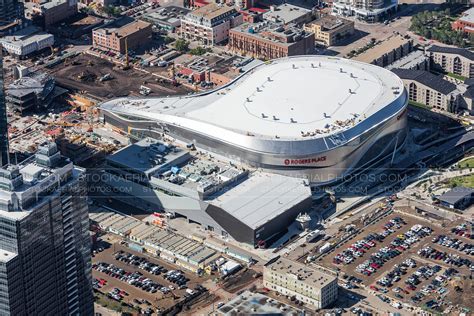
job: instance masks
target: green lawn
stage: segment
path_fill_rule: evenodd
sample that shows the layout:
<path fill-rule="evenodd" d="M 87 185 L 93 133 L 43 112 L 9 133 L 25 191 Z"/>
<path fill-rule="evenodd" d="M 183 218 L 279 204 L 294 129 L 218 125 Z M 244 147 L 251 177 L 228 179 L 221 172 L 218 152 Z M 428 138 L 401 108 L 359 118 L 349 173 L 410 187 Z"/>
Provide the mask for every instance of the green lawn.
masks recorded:
<path fill-rule="evenodd" d="M 412 101 L 411 100 L 407 103 L 410 105 L 426 109 L 430 110 L 431 108 L 428 106 L 424 104 L 418 102 Z"/>
<path fill-rule="evenodd" d="M 450 180 L 449 182 L 450 186 L 461 186 L 470 188 L 474 188 L 474 174 L 470 174 L 472 175 L 456 177 L 451 179 Z"/>
<path fill-rule="evenodd" d="M 111 299 L 105 295 L 99 292 L 94 292 L 95 302 L 102 306 L 114 311 L 121 312 L 136 313 L 137 311 L 131 308 L 126 306 L 122 306 L 120 302 L 118 302 L 115 300 Z"/>
<path fill-rule="evenodd" d="M 470 158 L 464 160 L 458 163 L 458 168 L 462 169 L 473 168 L 474 168 L 474 157 L 470 157 Z"/>
<path fill-rule="evenodd" d="M 466 77 L 459 75 L 449 72 L 447 75 L 450 77 L 463 81 L 467 79 Z"/>

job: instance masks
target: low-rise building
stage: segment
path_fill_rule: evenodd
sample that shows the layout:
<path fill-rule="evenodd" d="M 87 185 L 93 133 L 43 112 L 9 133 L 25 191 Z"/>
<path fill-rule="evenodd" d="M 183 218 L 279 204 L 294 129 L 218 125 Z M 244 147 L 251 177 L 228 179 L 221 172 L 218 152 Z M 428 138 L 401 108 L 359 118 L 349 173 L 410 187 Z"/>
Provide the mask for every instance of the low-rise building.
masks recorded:
<path fill-rule="evenodd" d="M 422 104 L 428 107 L 455 113 L 458 110 L 461 93 L 455 84 L 446 80 L 427 71 L 403 69 L 393 69 L 391 70 L 402 79 L 405 87 L 408 92 L 410 101 Z"/>
<path fill-rule="evenodd" d="M 272 260 L 264 266 L 263 275 L 263 286 L 269 289 L 288 296 L 293 296 L 298 300 L 304 303 L 312 306 L 316 309 L 324 308 L 336 301 L 338 296 L 338 292 L 337 277 L 326 271 L 316 269 L 306 265 L 282 257 L 278 257 Z"/>
<path fill-rule="evenodd" d="M 462 187 L 456 187 L 441 195 L 438 199 L 442 205 L 449 208 L 463 210 L 473 204 L 474 198 L 474 189 L 470 188 Z"/>
<path fill-rule="evenodd" d="M 377 65 L 381 67 L 385 67 L 410 53 L 413 49 L 413 40 L 404 37 L 400 35 L 394 35 L 389 37 L 385 40 L 380 43 L 375 44 L 373 47 L 367 49 L 367 50 L 353 58 L 354 60 L 372 64 Z"/>
<path fill-rule="evenodd" d="M 74 15 L 78 13 L 77 6 L 77 1 L 73 0 L 54 0 L 50 1 L 42 1 L 34 5 L 32 9 L 34 14 L 36 14 L 42 17 L 44 25 L 47 28 L 52 25 L 65 20 Z"/>
<path fill-rule="evenodd" d="M 12 55 L 20 58 L 25 57 L 31 54 L 46 48 L 50 48 L 54 43 L 54 36 L 48 33 L 40 31 L 36 28 L 31 26 L 24 29 L 20 30 L 16 32 L 11 35 L 0 38 L 0 43 L 7 52 Z"/>
<path fill-rule="evenodd" d="M 281 23 L 273 23 L 265 20 L 265 22 L 250 24 L 244 24 L 229 31 L 229 42 L 228 47 L 232 52 L 246 56 L 267 60 L 289 56 L 313 54 L 315 42 L 313 33 L 307 32 L 301 29 L 291 25 L 284 25 Z"/>
<path fill-rule="evenodd" d="M 423 70 L 430 71 L 430 66 L 429 57 L 421 50 L 415 50 L 410 53 L 402 58 L 397 60 L 385 68 L 390 69 L 388 70 L 399 68 L 406 69 L 419 70 Z"/>
<path fill-rule="evenodd" d="M 305 25 L 304 28 L 305 31 L 313 33 L 316 41 L 321 43 L 327 46 L 331 46 L 335 44 L 341 40 L 354 34 L 354 22 L 349 20 L 329 15 L 326 15 L 312 22 Z"/>
<path fill-rule="evenodd" d="M 261 293 L 254 293 L 247 290 L 234 298 L 222 306 L 218 308 L 216 315 L 234 316 L 232 315 L 256 315 L 254 314 L 263 315 L 304 315 L 303 311 L 297 308 L 292 307 L 287 304 L 271 298 Z"/>
<path fill-rule="evenodd" d="M 128 50 L 134 50 L 147 43 L 152 35 L 152 25 L 147 22 L 127 17 L 118 19 L 93 30 L 92 34 L 93 46 L 100 49 L 106 50 L 110 50 L 124 54 L 128 45 Z"/>
<path fill-rule="evenodd" d="M 469 9 L 463 13 L 461 15 L 456 21 L 452 23 L 452 26 L 453 30 L 461 31 L 465 33 L 471 34 L 474 33 L 474 8 Z"/>
<path fill-rule="evenodd" d="M 309 22 L 313 19 L 313 15 L 312 11 L 289 3 L 285 3 L 280 5 L 274 5 L 270 6 L 270 10 L 263 14 L 263 19 L 269 21 L 277 23 L 280 22 L 284 24 L 292 24 L 301 25 Z"/>
<path fill-rule="evenodd" d="M 171 32 L 175 32 L 177 28 L 181 27 L 181 20 L 184 16 L 190 12 L 190 10 L 182 7 L 174 6 L 170 6 L 166 7 L 160 7 L 156 9 L 152 10 L 148 10 L 142 15 L 141 19 L 146 21 L 156 26 L 161 29 Z"/>
<path fill-rule="evenodd" d="M 189 40 L 198 41 L 205 45 L 210 45 L 210 46 L 224 42 L 228 39 L 230 29 L 239 25 L 243 22 L 243 17 L 235 8 L 225 5 L 220 5 L 213 3 L 211 3 L 189 13 L 181 19 L 181 37 Z"/>
<path fill-rule="evenodd" d="M 430 58 L 431 68 L 450 73 L 467 78 L 474 78 L 474 53 L 466 49 L 453 47 L 449 47 L 439 46 L 433 45 L 426 50 Z"/>

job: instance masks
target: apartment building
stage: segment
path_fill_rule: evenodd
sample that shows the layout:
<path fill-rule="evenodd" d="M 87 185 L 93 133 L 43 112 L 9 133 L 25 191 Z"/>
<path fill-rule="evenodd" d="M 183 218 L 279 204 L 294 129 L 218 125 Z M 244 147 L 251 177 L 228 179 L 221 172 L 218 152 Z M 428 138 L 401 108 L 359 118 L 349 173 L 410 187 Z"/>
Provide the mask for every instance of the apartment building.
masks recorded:
<path fill-rule="evenodd" d="M 209 45 L 210 46 L 224 42 L 228 39 L 230 29 L 240 25 L 243 21 L 243 16 L 233 7 L 225 5 L 221 5 L 214 3 L 210 3 L 185 15 L 181 20 L 181 37 L 193 41 L 198 41 L 205 45 Z"/>
<path fill-rule="evenodd" d="M 18 165 L 7 165 L 0 169 L 0 275 L 3 281 L 0 287 L 0 315 L 93 315 L 93 295 L 91 285 L 91 247 L 89 231 L 88 209 L 84 182 L 81 178 L 83 171 L 74 167 L 70 161 L 60 155 L 54 143 L 41 146 L 36 154 Z"/>
<path fill-rule="evenodd" d="M 415 102 L 425 105 L 431 108 L 442 110 L 449 112 L 455 112 L 458 108 L 460 95 L 461 93 L 455 84 L 441 78 L 427 71 L 420 70 L 400 69 L 392 69 L 392 71 L 400 77 L 404 83 L 404 85 L 409 94 L 409 100 Z"/>
<path fill-rule="evenodd" d="M 298 300 L 317 309 L 325 308 L 332 303 L 337 300 L 338 292 L 337 277 L 322 270 L 318 270 L 303 264 L 281 257 L 277 257 L 277 259 L 273 259 L 264 266 L 263 277 L 263 285 L 267 288 L 287 296 L 294 296 Z"/>
<path fill-rule="evenodd" d="M 426 50 L 430 58 L 431 68 L 448 73 L 452 73 L 466 78 L 474 78 L 474 53 L 466 49 L 453 47 L 445 47 L 433 45 Z"/>
<path fill-rule="evenodd" d="M 391 64 L 412 52 L 413 48 L 413 39 L 408 39 L 400 35 L 392 35 L 383 41 L 374 45 L 373 47 L 369 48 L 365 51 L 353 58 L 354 60 L 376 65 L 381 67 L 385 67 Z"/>
<path fill-rule="evenodd" d="M 246 23 L 229 31 L 229 42 L 228 46 L 230 51 L 245 56 L 268 60 L 290 56 L 311 54 L 314 53 L 314 44 L 315 46 L 314 34 L 291 25 L 284 25 L 281 23 L 273 23 L 269 21 L 258 23 Z"/>
<path fill-rule="evenodd" d="M 103 50 L 109 50 L 123 54 L 126 52 L 126 43 L 129 50 L 134 50 L 147 43 L 152 35 L 152 26 L 150 23 L 128 17 L 122 17 L 93 30 L 92 34 L 93 46 Z"/>
<path fill-rule="evenodd" d="M 462 13 L 460 17 L 455 21 L 452 24 L 453 31 L 454 30 L 461 31 L 464 33 L 470 34 L 474 33 L 474 8 L 470 8 L 470 9 Z"/>
<path fill-rule="evenodd" d="M 321 43 L 326 46 L 331 46 L 337 43 L 341 40 L 354 34 L 354 22 L 343 18 L 327 15 L 310 23 L 304 25 L 304 29 L 305 31 L 313 33 L 316 41 Z"/>

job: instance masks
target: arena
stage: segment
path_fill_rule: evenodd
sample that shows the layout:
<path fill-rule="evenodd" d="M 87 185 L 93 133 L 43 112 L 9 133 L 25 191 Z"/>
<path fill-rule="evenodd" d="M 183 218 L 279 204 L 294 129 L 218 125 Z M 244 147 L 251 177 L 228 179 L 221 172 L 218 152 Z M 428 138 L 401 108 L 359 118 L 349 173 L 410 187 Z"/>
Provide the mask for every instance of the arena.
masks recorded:
<path fill-rule="evenodd" d="M 197 147 L 267 171 L 305 178 L 316 184 L 336 182 L 346 175 L 400 148 L 406 137 L 406 118 L 407 94 L 400 79 L 392 72 L 376 66 L 335 57 L 319 56 L 299 56 L 275 60 L 255 67 L 225 86 L 209 92 L 189 96 L 158 98 L 121 98 L 102 103 L 101 110 L 105 122 L 129 132 L 142 130 L 148 134 L 165 134 L 187 143 L 192 143 Z"/>

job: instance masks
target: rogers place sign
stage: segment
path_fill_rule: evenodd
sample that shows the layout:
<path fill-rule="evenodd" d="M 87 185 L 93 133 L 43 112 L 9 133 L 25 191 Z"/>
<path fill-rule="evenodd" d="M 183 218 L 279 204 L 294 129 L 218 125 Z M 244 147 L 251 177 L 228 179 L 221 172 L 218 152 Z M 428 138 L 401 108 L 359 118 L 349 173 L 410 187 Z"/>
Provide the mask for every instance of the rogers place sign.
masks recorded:
<path fill-rule="evenodd" d="M 285 165 L 304 165 L 316 163 L 324 161 L 326 161 L 326 156 L 322 156 L 320 157 L 315 158 L 297 159 L 285 159 L 284 162 Z"/>

